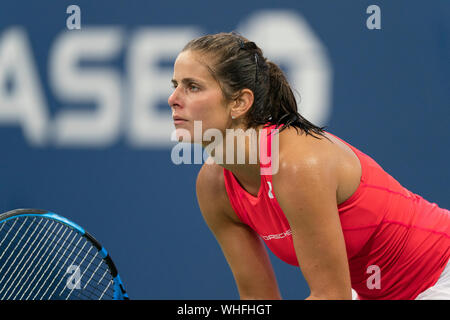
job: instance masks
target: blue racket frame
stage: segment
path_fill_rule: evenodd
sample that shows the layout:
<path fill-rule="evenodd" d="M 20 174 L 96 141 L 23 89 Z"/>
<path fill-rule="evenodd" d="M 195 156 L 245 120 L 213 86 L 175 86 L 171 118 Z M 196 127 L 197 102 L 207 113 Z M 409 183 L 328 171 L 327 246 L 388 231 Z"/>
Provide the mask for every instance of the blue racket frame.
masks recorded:
<path fill-rule="evenodd" d="M 114 300 L 130 300 L 125 290 L 123 284 L 116 267 L 107 251 L 97 240 L 82 227 L 70 220 L 53 212 L 40 209 L 16 209 L 0 214 L 0 224 L 12 219 L 20 217 L 29 217 L 36 216 L 48 218 L 64 224 L 71 228 L 91 242 L 98 251 L 99 254 L 109 267 L 113 279 L 114 293 Z"/>

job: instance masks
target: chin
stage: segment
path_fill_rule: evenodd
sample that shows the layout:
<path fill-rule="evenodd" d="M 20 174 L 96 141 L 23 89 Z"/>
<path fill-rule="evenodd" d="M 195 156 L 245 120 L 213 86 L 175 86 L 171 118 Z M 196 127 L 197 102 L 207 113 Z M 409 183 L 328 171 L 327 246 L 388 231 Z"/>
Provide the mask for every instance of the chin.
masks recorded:
<path fill-rule="evenodd" d="M 172 141 L 177 141 L 183 143 L 189 143 L 193 144 L 194 143 L 202 144 L 202 136 L 203 136 L 202 132 L 194 133 L 194 130 L 190 128 L 187 128 L 181 125 L 177 125 L 176 124 L 175 129 L 172 133 Z"/>

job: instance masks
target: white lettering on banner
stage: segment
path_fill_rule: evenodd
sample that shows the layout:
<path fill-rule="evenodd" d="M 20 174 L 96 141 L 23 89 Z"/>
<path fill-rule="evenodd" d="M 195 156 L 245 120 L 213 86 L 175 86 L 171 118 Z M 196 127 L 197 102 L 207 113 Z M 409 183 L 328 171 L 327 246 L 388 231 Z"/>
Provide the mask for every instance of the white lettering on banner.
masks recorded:
<path fill-rule="evenodd" d="M 0 125 L 4 123 L 11 124 L 18 124 L 22 127 L 25 138 L 32 146 L 40 146 L 45 144 L 47 134 L 48 114 L 47 107 L 40 81 L 33 59 L 31 50 L 27 36 L 26 31 L 19 27 L 14 27 L 3 32 L 0 37 Z M 12 89 L 7 90 L 7 85 L 8 81 L 13 84 Z"/>
<path fill-rule="evenodd" d="M 30 145 L 42 147 L 52 145 L 60 147 L 104 148 L 113 145 L 124 135 L 129 146 L 144 148 L 158 147 L 169 148 L 174 144 L 170 137 L 174 129 L 168 105 L 167 112 L 158 110 L 159 105 L 167 105 L 167 99 L 170 94 L 173 65 L 161 66 L 161 62 L 173 63 L 178 53 L 187 42 L 201 33 L 197 27 L 147 27 L 138 29 L 129 36 L 122 27 L 83 27 L 81 31 L 62 31 L 54 41 L 49 51 L 48 67 L 50 92 L 56 98 L 58 107 L 51 117 L 40 79 L 36 69 L 32 50 L 28 43 L 26 31 L 19 27 L 11 27 L 0 33 L 0 125 L 18 125 L 23 129 L 25 139 Z M 302 93 L 301 114 L 319 126 L 327 120 L 331 83 L 330 66 L 320 42 L 309 27 L 303 17 L 289 11 L 256 11 L 252 16 L 244 21 L 238 30 L 246 37 L 256 42 L 264 51 L 266 56 L 287 68 L 287 75 L 294 88 L 300 88 Z M 123 76 L 117 61 L 122 53 L 125 57 Z M 77 105 L 92 105 L 91 110 L 80 109 Z M 95 65 L 83 65 L 79 62 L 95 62 Z"/>
<path fill-rule="evenodd" d="M 291 229 L 288 229 L 288 230 L 282 233 L 269 235 L 261 236 L 264 240 L 281 239 L 292 235 L 292 233 Z"/>
<path fill-rule="evenodd" d="M 101 28 L 89 29 L 85 28 L 82 32 L 63 32 L 56 40 L 50 54 L 50 83 L 56 96 L 66 102 L 95 102 L 96 107 L 94 111 L 67 110 L 64 106 L 60 109 L 54 122 L 54 136 L 56 144 L 72 146 L 107 146 L 115 142 L 119 134 L 121 110 L 121 77 L 117 71 L 104 67 L 79 68 L 78 65 L 81 60 L 93 61 L 108 61 L 118 56 L 122 43 L 122 36 L 120 29 L 108 28 Z"/>

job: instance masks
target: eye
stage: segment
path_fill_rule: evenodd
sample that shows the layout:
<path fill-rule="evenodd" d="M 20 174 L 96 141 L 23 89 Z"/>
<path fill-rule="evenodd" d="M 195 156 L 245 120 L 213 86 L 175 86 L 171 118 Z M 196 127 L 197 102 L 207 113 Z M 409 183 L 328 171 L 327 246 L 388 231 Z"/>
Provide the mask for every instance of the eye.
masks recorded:
<path fill-rule="evenodd" d="M 190 84 L 189 86 L 189 90 L 195 92 L 200 90 L 200 88 L 194 84 Z"/>

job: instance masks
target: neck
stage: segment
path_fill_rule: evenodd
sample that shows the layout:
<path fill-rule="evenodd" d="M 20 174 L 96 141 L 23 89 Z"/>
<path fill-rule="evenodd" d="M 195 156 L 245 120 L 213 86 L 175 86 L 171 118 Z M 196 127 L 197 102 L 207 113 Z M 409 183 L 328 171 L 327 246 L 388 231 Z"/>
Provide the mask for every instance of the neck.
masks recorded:
<path fill-rule="evenodd" d="M 259 191 L 261 177 L 260 170 L 260 153 L 259 138 L 261 126 L 256 128 L 245 130 L 241 128 L 234 128 L 231 130 L 227 130 L 222 141 L 214 142 L 204 146 L 207 151 L 215 163 L 232 172 L 236 178 L 249 193 L 255 194 Z"/>

